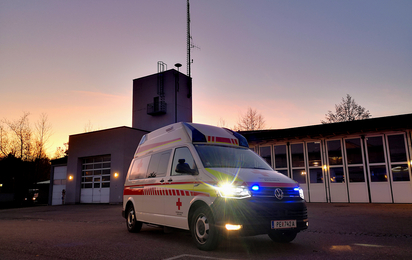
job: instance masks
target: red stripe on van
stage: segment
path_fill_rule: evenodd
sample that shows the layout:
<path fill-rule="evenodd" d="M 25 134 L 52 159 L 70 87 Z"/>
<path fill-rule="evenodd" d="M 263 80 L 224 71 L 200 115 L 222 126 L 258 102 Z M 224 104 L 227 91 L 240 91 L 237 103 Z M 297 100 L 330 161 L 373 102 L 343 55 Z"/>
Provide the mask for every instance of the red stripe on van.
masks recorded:
<path fill-rule="evenodd" d="M 124 195 L 143 195 L 143 188 L 138 188 L 134 189 L 128 188 L 124 188 L 123 196 Z"/>

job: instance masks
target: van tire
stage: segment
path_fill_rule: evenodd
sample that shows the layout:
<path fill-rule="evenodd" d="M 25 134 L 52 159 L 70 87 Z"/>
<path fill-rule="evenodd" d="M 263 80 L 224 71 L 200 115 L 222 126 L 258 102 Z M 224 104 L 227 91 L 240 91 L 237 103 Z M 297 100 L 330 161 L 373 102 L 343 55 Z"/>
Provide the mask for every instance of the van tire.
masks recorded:
<path fill-rule="evenodd" d="M 218 246 L 219 238 L 219 231 L 215 224 L 213 215 L 208 207 L 201 207 L 196 209 L 191 220 L 190 230 L 193 239 L 198 249 L 206 251 L 214 250 Z"/>
<path fill-rule="evenodd" d="M 139 233 L 142 227 L 142 222 L 136 220 L 136 214 L 133 206 L 131 205 L 127 208 L 126 215 L 126 220 L 127 230 L 132 233 Z"/>
<path fill-rule="evenodd" d="M 272 239 L 272 241 L 279 243 L 288 243 L 292 241 L 296 238 L 297 234 L 297 232 L 289 231 L 280 231 L 276 232 L 272 232 L 267 235 Z"/>

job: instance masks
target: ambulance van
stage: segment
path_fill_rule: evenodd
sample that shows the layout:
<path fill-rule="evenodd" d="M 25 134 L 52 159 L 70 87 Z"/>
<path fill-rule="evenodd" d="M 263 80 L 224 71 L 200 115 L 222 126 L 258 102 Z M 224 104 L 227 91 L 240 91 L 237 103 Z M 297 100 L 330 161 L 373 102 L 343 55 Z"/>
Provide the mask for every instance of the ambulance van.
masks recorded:
<path fill-rule="evenodd" d="M 143 224 L 147 224 L 189 230 L 197 247 L 202 250 L 212 250 L 217 247 L 220 239 L 232 235 L 250 235 L 267 234 L 274 242 L 285 243 L 292 241 L 299 232 L 308 228 L 307 210 L 303 194 L 297 182 L 274 170 L 259 156 L 248 148 L 247 140 L 240 134 L 231 130 L 202 124 L 180 122 L 159 129 L 144 135 L 139 143 L 125 180 L 122 215 L 126 220 L 128 232 L 139 232 Z"/>

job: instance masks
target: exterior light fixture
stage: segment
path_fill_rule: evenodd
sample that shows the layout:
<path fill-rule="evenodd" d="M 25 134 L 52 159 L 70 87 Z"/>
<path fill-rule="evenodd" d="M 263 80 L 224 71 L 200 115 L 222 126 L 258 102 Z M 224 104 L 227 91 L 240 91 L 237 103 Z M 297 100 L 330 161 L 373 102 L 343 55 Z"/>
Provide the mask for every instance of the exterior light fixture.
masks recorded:
<path fill-rule="evenodd" d="M 71 180 L 73 180 L 73 175 L 69 175 L 68 179 Z"/>
<path fill-rule="evenodd" d="M 118 178 L 119 177 L 119 173 L 115 172 L 114 175 L 115 178 Z"/>
<path fill-rule="evenodd" d="M 327 169 L 327 165 L 324 165 L 323 168 L 326 172 Z"/>

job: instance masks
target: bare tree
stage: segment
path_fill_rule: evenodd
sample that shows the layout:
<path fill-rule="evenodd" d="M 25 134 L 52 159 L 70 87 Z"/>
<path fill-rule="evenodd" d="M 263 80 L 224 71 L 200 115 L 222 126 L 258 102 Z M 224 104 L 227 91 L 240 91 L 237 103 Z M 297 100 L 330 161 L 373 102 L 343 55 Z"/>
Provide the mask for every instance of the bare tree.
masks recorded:
<path fill-rule="evenodd" d="M 342 98 L 342 102 L 335 105 L 335 113 L 329 110 L 327 114 L 325 114 L 325 120 L 321 120 L 322 125 L 323 124 L 348 121 L 361 120 L 366 119 L 372 117 L 369 111 L 363 107 L 357 104 L 353 98 L 348 94 L 347 94 L 346 98 Z"/>
<path fill-rule="evenodd" d="M 227 128 L 228 128 L 228 126 L 226 122 L 227 121 L 222 118 L 220 118 L 217 125 L 218 127 Z"/>
<path fill-rule="evenodd" d="M 18 152 L 19 155 L 22 160 L 31 160 L 32 150 L 32 142 L 31 144 L 32 132 L 30 126 L 28 116 L 29 118 L 29 113 L 25 111 L 23 115 L 19 120 L 11 121 L 5 120 L 5 122 L 15 135 L 16 137 L 16 141 L 12 148 L 13 150 Z"/>
<path fill-rule="evenodd" d="M 10 149 L 8 135 L 7 131 L 3 124 L 3 122 L 0 122 L 0 157 L 8 156 L 7 155 L 11 153 Z"/>
<path fill-rule="evenodd" d="M 40 118 L 38 122 L 35 124 L 35 128 L 34 153 L 34 157 L 37 159 L 46 158 L 47 156 L 45 152 L 47 143 L 52 134 L 52 127 L 50 123 L 48 122 L 48 118 L 47 114 L 43 113 L 42 113 Z"/>
<path fill-rule="evenodd" d="M 242 131 L 256 130 L 260 130 L 265 128 L 265 120 L 263 116 L 259 113 L 258 113 L 256 109 L 251 109 L 253 108 L 249 107 L 244 115 L 242 115 L 239 117 L 237 125 L 235 126 L 235 130 Z"/>
<path fill-rule="evenodd" d="M 57 147 L 57 148 L 53 157 L 53 159 L 58 159 L 63 157 L 68 156 L 68 143 L 63 143 L 64 147 Z"/>

